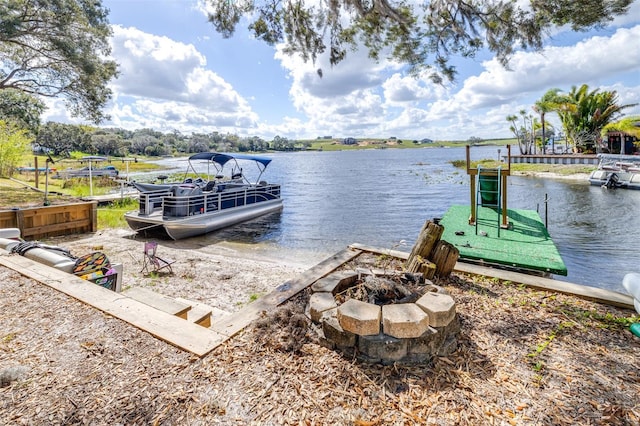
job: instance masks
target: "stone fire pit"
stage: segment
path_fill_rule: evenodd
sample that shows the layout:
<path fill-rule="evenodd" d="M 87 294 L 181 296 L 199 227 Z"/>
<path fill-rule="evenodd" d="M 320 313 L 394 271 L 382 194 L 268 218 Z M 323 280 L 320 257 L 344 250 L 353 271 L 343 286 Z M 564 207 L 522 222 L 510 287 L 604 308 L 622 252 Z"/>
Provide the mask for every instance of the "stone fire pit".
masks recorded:
<path fill-rule="evenodd" d="M 400 280 L 401 274 L 389 274 L 384 271 L 357 270 L 353 272 L 336 272 L 314 283 L 311 288 L 312 294 L 309 301 L 308 312 L 323 343 L 348 355 L 356 354 L 359 359 L 367 362 L 387 364 L 399 363 L 408 364 L 428 363 L 434 356 L 446 356 L 457 348 L 457 335 L 460 329 L 453 298 L 441 287 L 434 285 L 428 280 L 412 285 L 413 292 L 409 295 L 403 285 L 398 286 L 405 292 L 401 298 L 380 300 L 379 293 L 389 293 L 389 290 L 379 291 L 364 301 L 345 296 L 355 286 L 373 288 L 377 281 L 382 281 L 383 287 L 393 289 Z M 418 275 L 408 273 L 406 281 L 418 281 Z"/>

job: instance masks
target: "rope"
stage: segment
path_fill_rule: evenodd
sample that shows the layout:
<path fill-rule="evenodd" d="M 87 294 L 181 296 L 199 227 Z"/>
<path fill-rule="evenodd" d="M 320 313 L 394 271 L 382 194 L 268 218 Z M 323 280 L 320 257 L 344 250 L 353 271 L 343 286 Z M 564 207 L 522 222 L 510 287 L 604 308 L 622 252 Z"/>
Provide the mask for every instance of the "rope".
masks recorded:
<path fill-rule="evenodd" d="M 40 248 L 48 250 L 60 252 L 61 254 L 75 260 L 75 257 L 66 249 L 60 247 L 45 245 L 38 242 L 34 242 L 22 241 L 11 249 L 11 253 L 16 253 L 22 256 L 28 251 L 35 248 Z"/>

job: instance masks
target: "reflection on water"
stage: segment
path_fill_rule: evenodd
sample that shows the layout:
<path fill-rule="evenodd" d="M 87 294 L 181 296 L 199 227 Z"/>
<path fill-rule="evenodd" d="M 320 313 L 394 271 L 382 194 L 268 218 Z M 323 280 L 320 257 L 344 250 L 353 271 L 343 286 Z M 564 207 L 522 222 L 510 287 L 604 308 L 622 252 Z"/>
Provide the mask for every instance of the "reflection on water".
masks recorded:
<path fill-rule="evenodd" d="M 274 158 L 264 177 L 271 182 L 281 182 L 284 205 L 282 212 L 214 233 L 192 239 L 195 245 L 215 244 L 221 241 L 234 241 L 252 245 L 272 255 L 295 256 L 317 262 L 355 242 L 381 247 L 409 251 L 425 220 L 442 216 L 452 204 L 469 204 L 469 179 L 464 170 L 456 169 L 450 164 L 450 160 L 465 160 L 464 148 L 429 148 L 423 149 L 285 153 L 269 154 Z M 621 281 L 625 273 L 640 270 L 638 259 L 640 191 L 624 190 L 609 190 L 591 186 L 586 182 L 518 177 L 509 177 L 508 201 L 509 209 L 539 209 L 544 220 L 544 198 L 548 195 L 548 229 L 569 270 L 569 275 L 558 279 L 622 291 Z M 497 147 L 474 147 L 471 152 L 473 159 L 496 158 Z"/>

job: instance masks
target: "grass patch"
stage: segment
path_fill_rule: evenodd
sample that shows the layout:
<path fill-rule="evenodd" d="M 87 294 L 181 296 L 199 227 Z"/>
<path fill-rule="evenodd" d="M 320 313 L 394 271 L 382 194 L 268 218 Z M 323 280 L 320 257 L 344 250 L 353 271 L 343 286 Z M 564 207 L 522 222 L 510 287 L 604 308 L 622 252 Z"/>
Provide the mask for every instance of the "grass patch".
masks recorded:
<path fill-rule="evenodd" d="M 119 228 L 127 228 L 127 223 L 124 218 L 124 214 L 129 211 L 136 210 L 138 207 L 138 201 L 131 198 L 123 198 L 125 199 L 115 201 L 111 204 L 103 207 L 98 208 L 98 229 Z"/>
<path fill-rule="evenodd" d="M 598 167 L 594 165 L 579 164 L 575 165 L 555 164 L 534 164 L 522 163 L 514 164 L 512 163 L 510 167 L 512 172 L 520 172 L 524 173 L 528 172 L 537 173 L 542 173 L 547 172 L 565 176 L 580 173 L 589 173 Z M 482 160 L 471 161 L 470 168 L 475 169 L 479 166 L 486 168 L 496 168 L 500 166 L 504 169 L 508 166 L 504 163 L 489 159 L 480 159 Z M 466 160 L 454 160 L 450 162 L 454 167 L 463 169 L 466 168 Z"/>

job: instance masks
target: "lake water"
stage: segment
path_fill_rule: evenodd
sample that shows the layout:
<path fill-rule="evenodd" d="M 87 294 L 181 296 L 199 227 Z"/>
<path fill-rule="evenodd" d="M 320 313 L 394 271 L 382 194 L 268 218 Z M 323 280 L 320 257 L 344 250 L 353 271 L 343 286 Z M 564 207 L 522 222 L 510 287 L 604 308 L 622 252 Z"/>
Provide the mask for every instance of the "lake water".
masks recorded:
<path fill-rule="evenodd" d="M 469 178 L 464 170 L 454 168 L 449 161 L 465 159 L 465 148 L 418 148 L 327 152 L 307 152 L 267 154 L 273 158 L 263 179 L 281 183 L 284 207 L 282 212 L 225 230 L 195 238 L 196 244 L 212 244 L 225 240 L 245 243 L 269 253 L 272 257 L 285 256 L 309 263 L 315 263 L 355 242 L 409 252 L 425 220 L 442 216 L 452 204 L 469 204 Z M 624 190 L 608 190 L 589 185 L 588 181 L 546 179 L 512 176 L 508 178 L 508 207 L 515 209 L 539 209 L 544 220 L 544 198 L 548 194 L 548 229 L 569 271 L 568 277 L 558 276 L 554 278 L 625 292 L 620 282 L 627 272 L 640 272 L 640 191 Z M 472 159 L 498 158 L 498 147 L 473 147 L 471 152 Z M 180 171 L 186 168 L 186 161 L 162 160 L 162 164 L 176 166 Z M 253 171 L 245 168 L 244 173 L 251 176 Z"/>

